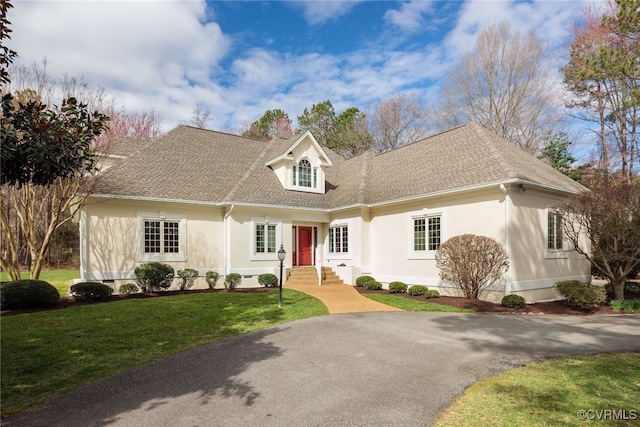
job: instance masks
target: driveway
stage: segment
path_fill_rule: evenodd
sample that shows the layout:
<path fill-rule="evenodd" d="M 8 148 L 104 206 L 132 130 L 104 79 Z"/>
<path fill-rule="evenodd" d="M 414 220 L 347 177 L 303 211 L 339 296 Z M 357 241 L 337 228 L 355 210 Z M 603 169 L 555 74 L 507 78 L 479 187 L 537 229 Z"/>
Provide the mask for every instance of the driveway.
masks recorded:
<path fill-rule="evenodd" d="M 591 353 L 640 350 L 640 316 L 528 316 L 434 313 L 384 312 L 331 315 L 303 320 L 239 336 L 176 355 L 81 388 L 47 404 L 2 421 L 3 426 L 266 426 L 419 426 L 431 424 L 439 413 L 469 386 L 480 379 L 520 365 L 552 357 Z"/>

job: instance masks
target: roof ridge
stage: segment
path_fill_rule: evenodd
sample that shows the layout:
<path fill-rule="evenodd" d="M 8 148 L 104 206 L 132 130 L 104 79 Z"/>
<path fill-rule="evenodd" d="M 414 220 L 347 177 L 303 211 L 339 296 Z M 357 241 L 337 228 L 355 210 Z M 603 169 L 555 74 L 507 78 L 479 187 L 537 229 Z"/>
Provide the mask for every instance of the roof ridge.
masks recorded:
<path fill-rule="evenodd" d="M 259 163 L 264 162 L 264 158 L 271 149 L 274 144 L 274 139 L 268 141 L 260 140 L 257 141 L 266 142 L 260 154 L 249 167 L 235 185 L 223 199 L 226 201 L 231 200 L 238 188 L 246 182 L 249 177 L 255 170 Z"/>
<path fill-rule="evenodd" d="M 516 171 L 506 160 L 503 154 L 496 146 L 495 141 L 490 138 L 487 134 L 488 129 L 476 123 L 468 123 L 467 125 L 474 130 L 474 132 L 480 136 L 480 138 L 485 144 L 488 148 L 493 158 L 496 159 L 505 172 L 510 176 L 514 178 L 520 178 L 519 174 Z M 501 138 L 496 134 L 495 134 L 497 138 Z"/>

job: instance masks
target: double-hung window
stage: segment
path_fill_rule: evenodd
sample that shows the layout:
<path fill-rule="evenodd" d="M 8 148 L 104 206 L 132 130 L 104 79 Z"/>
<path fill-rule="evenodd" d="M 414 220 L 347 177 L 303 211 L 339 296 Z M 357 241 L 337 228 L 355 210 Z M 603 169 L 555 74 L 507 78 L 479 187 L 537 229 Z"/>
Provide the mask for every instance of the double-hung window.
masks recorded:
<path fill-rule="evenodd" d="M 276 225 L 270 224 L 256 224 L 255 243 L 256 253 L 260 254 L 271 253 L 276 253 Z"/>
<path fill-rule="evenodd" d="M 434 251 L 438 249 L 441 243 L 441 216 L 429 216 L 431 217 L 415 218 L 413 220 L 413 251 Z"/>
<path fill-rule="evenodd" d="M 329 253 L 333 254 L 338 253 L 348 253 L 349 249 L 348 244 L 348 225 L 343 225 L 339 226 L 329 227 L 328 245 Z"/>
<path fill-rule="evenodd" d="M 138 257 L 139 261 L 186 261 L 186 219 L 182 216 L 177 216 L 169 217 L 162 213 L 138 213 L 138 228 L 139 232 Z"/>
<path fill-rule="evenodd" d="M 563 242 L 562 223 L 563 219 L 561 213 L 553 210 L 549 210 L 547 214 L 547 250 L 563 250 Z"/>

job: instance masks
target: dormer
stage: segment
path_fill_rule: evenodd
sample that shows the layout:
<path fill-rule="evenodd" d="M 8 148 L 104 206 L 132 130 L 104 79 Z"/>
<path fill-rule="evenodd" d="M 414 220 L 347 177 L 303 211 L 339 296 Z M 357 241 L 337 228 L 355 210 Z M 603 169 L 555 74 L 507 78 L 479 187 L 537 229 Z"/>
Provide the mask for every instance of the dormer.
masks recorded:
<path fill-rule="evenodd" d="M 325 173 L 324 169 L 333 165 L 331 161 L 320 145 L 313 136 L 309 130 L 300 135 L 282 154 L 264 164 L 273 170 L 284 188 L 290 190 L 324 194 L 325 190 Z"/>

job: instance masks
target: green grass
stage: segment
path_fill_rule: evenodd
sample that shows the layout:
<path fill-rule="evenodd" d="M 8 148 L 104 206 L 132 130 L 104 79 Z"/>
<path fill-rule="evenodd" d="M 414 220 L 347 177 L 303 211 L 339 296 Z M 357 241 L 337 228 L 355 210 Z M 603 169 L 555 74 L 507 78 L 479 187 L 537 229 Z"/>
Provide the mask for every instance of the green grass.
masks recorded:
<path fill-rule="evenodd" d="M 382 294 L 364 293 L 361 295 L 378 302 L 408 311 L 452 312 L 467 313 L 474 313 L 474 311 L 470 309 L 460 308 L 433 303 L 425 301 L 418 301 L 413 299 L 387 294 Z"/>
<path fill-rule="evenodd" d="M 318 300 L 306 294 L 290 290 L 283 290 L 283 309 L 278 308 L 278 291 L 247 293 L 222 292 L 137 299 L 10 316 L 0 317 L 1 335 L 1 414 L 5 416 L 46 401 L 85 384 L 170 355 L 232 336 L 298 319 L 328 314 L 326 307 Z"/>
<path fill-rule="evenodd" d="M 68 288 L 72 279 L 80 278 L 80 272 L 76 269 L 54 269 L 52 270 L 43 270 L 40 275 L 40 279 L 53 285 L 59 292 L 61 296 L 67 295 Z M 29 271 L 21 271 L 21 279 L 29 279 Z M 5 272 L 0 272 L 0 281 L 7 281 L 7 276 Z"/>
<path fill-rule="evenodd" d="M 637 425 L 640 419 L 640 353 L 618 353 L 555 359 L 518 368 L 479 382 L 472 386 L 446 410 L 442 412 L 434 426 L 566 426 L 614 426 Z M 626 415 L 627 419 L 614 420 L 612 412 L 606 419 L 605 410 L 616 411 L 618 417 Z M 589 419 L 581 419 L 579 411 L 588 411 Z"/>

